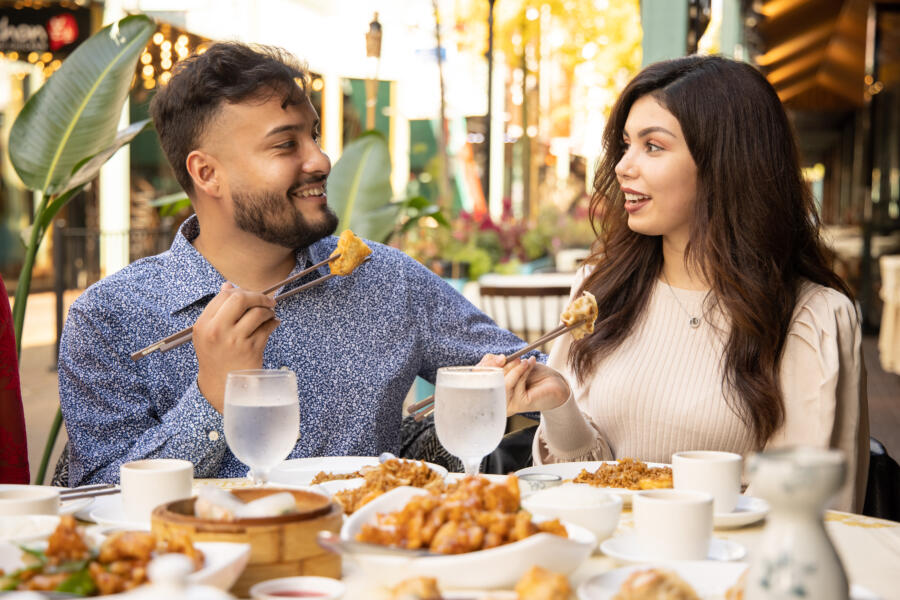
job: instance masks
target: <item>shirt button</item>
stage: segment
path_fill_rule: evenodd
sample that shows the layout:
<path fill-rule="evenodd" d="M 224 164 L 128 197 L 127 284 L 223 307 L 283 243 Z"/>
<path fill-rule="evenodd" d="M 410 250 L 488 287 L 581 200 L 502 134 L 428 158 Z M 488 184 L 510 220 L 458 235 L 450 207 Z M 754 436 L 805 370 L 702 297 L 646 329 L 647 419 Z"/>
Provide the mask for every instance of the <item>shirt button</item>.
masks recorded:
<path fill-rule="evenodd" d="M 219 435 L 218 431 L 213 430 L 208 433 L 208 438 L 209 440 L 214 442 L 218 440 L 219 439 Z"/>

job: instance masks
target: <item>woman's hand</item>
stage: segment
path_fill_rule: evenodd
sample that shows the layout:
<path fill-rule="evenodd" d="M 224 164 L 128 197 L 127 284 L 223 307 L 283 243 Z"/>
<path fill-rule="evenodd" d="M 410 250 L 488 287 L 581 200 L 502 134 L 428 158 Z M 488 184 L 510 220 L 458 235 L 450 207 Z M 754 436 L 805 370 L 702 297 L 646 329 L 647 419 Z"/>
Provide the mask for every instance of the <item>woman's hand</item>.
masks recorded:
<path fill-rule="evenodd" d="M 508 416 L 524 412 L 549 410 L 561 406 L 568 398 L 570 391 L 568 384 L 561 374 L 552 368 L 537 362 L 535 357 L 513 361 L 504 366 L 506 356 L 486 354 L 479 363 L 480 366 L 504 367 Z"/>

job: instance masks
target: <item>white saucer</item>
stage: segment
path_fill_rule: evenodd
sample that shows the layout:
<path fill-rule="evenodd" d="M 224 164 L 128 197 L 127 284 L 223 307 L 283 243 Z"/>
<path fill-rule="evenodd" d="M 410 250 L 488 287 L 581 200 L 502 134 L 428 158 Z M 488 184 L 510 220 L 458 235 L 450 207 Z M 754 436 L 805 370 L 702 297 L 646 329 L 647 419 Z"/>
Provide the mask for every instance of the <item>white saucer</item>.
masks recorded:
<path fill-rule="evenodd" d="M 642 552 L 636 534 L 625 534 L 608 539 L 600 545 L 600 549 L 604 554 L 624 562 L 635 563 L 644 563 L 650 560 Z M 746 548 L 737 542 L 713 538 L 711 541 L 707 560 L 724 561 L 733 561 L 742 559 L 746 554 Z"/>
<path fill-rule="evenodd" d="M 749 496 L 741 495 L 738 500 L 738 504 L 732 512 L 726 513 L 714 513 L 714 527 L 718 529 L 728 529 L 742 527 L 762 520 L 769 513 L 769 504 L 764 500 Z"/>
<path fill-rule="evenodd" d="M 113 494 L 115 495 L 102 496 L 94 498 L 94 506 L 89 514 L 90 520 L 102 525 L 113 526 L 131 529 L 144 530 L 150 529 L 150 521 L 133 521 L 128 518 L 125 513 L 121 494 Z"/>

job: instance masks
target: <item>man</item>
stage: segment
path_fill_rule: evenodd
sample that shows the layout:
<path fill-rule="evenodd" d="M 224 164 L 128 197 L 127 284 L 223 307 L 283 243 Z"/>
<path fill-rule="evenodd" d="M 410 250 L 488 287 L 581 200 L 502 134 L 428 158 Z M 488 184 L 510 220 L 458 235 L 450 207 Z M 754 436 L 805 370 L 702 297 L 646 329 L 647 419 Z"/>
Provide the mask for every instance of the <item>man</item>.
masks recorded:
<path fill-rule="evenodd" d="M 438 366 L 476 363 L 488 352 L 510 353 L 523 345 L 519 339 L 498 327 L 437 277 L 399 251 L 374 243 L 372 259 L 347 277 L 337 277 L 279 303 L 257 292 L 327 257 L 335 249 L 337 219 L 326 203 L 326 181 L 331 164 L 318 145 L 318 119 L 303 86 L 307 74 L 292 57 L 276 49 L 222 42 L 185 61 L 152 101 L 151 113 L 164 150 L 178 180 L 191 199 L 196 215 L 185 222 L 168 252 L 136 262 L 88 289 L 70 309 L 61 343 L 59 363 L 60 398 L 70 442 L 69 485 L 117 480 L 120 463 L 147 457 L 179 457 L 193 461 L 197 478 L 242 476 L 247 470 L 225 446 L 222 417 L 226 373 L 238 369 L 287 368 L 297 373 L 301 419 L 299 439 L 290 456 L 373 455 L 398 449 L 402 401 L 417 374 L 433 381 Z M 192 324 L 194 342 L 132 362 L 130 353 Z M 327 272 L 327 267 L 287 287 L 294 288 Z"/>

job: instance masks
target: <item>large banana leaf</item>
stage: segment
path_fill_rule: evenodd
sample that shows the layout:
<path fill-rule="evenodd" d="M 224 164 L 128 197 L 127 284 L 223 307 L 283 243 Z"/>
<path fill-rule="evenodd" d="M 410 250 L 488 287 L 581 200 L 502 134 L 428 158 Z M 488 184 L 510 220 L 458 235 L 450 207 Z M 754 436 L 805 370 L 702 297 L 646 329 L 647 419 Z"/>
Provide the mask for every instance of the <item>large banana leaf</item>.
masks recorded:
<path fill-rule="evenodd" d="M 61 67 L 29 100 L 19 115 L 10 132 L 9 151 L 12 163 L 26 187 L 49 194 L 59 191 L 58 186 L 70 177 L 75 166 L 85 158 L 93 156 L 113 145 L 122 108 L 128 94 L 137 59 L 156 28 L 153 21 L 142 15 L 128 17 L 108 26 L 84 42 L 66 59 Z"/>
<path fill-rule="evenodd" d="M 328 202 L 340 219 L 339 230 L 352 229 L 358 236 L 380 242 L 386 241 L 394 231 L 402 207 L 402 203 L 393 203 L 390 181 L 391 166 L 388 144 L 379 132 L 370 131 L 365 133 L 345 147 L 339 160 L 334 164 L 327 182 Z"/>

